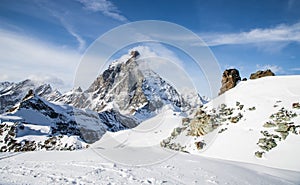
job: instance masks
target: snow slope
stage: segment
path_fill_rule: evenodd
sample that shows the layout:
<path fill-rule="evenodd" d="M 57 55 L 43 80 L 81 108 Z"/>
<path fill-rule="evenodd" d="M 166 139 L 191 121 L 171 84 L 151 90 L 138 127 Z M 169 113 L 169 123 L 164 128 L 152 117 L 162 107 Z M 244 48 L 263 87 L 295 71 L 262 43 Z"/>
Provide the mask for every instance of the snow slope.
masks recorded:
<path fill-rule="evenodd" d="M 234 88 L 205 105 L 207 106 L 207 110 L 218 107 L 221 103 L 225 103 L 229 107 L 236 107 L 236 103 L 237 101 L 244 105 L 244 109 L 242 111 L 235 109 L 234 114 L 240 113 L 244 115 L 239 122 L 234 124 L 233 123 L 225 124 L 221 128 L 227 128 L 227 130 L 221 133 L 215 133 L 215 139 L 203 150 L 198 151 L 194 146 L 194 139 L 189 143 L 190 147 L 188 151 L 203 156 L 209 157 L 262 165 L 277 168 L 291 170 L 300 171 L 300 162 L 299 158 L 300 154 L 300 135 L 293 134 L 289 134 L 285 140 L 277 141 L 277 146 L 268 152 L 265 153 L 262 158 L 255 157 L 254 153 L 261 150 L 257 143 L 259 139 L 264 136 L 259 131 L 267 131 L 271 133 L 275 133 L 272 128 L 267 128 L 263 127 L 264 122 L 269 121 L 270 115 L 277 112 L 283 107 L 288 110 L 297 113 L 297 117 L 291 120 L 296 125 L 300 125 L 300 109 L 293 109 L 292 104 L 296 102 L 300 102 L 300 76 L 276 76 L 272 77 L 266 77 L 259 79 L 241 82 Z M 254 107 L 257 109 L 250 112 L 249 107 Z"/>
<path fill-rule="evenodd" d="M 0 159 L 0 184 L 34 184 L 38 185 L 43 184 L 97 184 L 101 185 L 110 184 L 166 184 L 186 184 L 190 185 L 195 184 L 211 185 L 218 184 L 222 185 L 229 184 L 236 184 L 240 185 L 249 184 L 257 184 L 255 185 L 265 184 L 280 185 L 285 184 L 290 185 L 295 184 L 299 184 L 299 174 L 300 173 L 263 167 L 254 167 L 244 164 L 210 159 L 192 155 L 184 154 L 179 154 L 168 160 L 158 164 L 149 166 L 137 167 L 124 166 L 105 160 L 91 150 L 84 150 L 72 152 L 43 152 L 25 153 L 6 158 Z"/>
<path fill-rule="evenodd" d="M 300 172 L 296 172 L 265 167 L 262 166 L 207 158 L 206 157 L 168 150 L 159 147 L 159 141 L 171 133 L 174 127 L 181 122 L 182 115 L 165 108 L 164 113 L 161 113 L 147 121 L 143 122 L 134 130 L 126 130 L 114 133 L 108 133 L 98 142 L 92 145 L 89 149 L 74 151 L 28 152 L 26 153 L 2 154 L 0 158 L 0 184 L 190 184 L 202 184 L 206 185 L 221 184 L 237 184 L 241 185 L 246 184 L 270 184 L 274 185 L 289 184 L 300 184 Z"/>

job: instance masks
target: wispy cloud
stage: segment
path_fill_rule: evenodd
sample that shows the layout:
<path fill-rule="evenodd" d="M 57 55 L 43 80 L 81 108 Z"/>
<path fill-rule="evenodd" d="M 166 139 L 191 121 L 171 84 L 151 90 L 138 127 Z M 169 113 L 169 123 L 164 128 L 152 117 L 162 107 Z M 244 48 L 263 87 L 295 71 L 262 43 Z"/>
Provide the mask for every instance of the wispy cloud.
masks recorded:
<path fill-rule="evenodd" d="M 71 25 L 68 24 L 65 20 L 60 17 L 59 19 L 64 28 L 76 39 L 79 45 L 78 44 L 78 49 L 79 51 L 83 51 L 86 47 L 86 43 L 84 39 L 78 34 L 75 32 L 71 26 Z"/>
<path fill-rule="evenodd" d="M 127 22 L 128 21 L 126 17 L 122 15 L 121 14 L 121 13 L 115 5 L 111 2 L 107 0 L 77 0 L 81 3 L 82 3 L 85 9 L 95 12 L 100 12 L 107 16 L 119 21 L 123 22 Z"/>
<path fill-rule="evenodd" d="M 1 43 L 0 48 L 1 52 L 6 54 L 0 55 L 0 81 L 8 80 L 13 81 L 18 81 L 23 80 L 29 77 L 34 77 L 38 78 L 43 79 L 49 82 L 55 82 L 54 86 L 55 85 L 66 90 L 72 87 L 77 65 L 79 63 L 81 55 L 76 51 L 60 47 L 58 47 L 31 37 L 17 33 L 5 30 L 0 29 L 0 41 Z M 58 80 L 63 78 L 64 82 Z"/>
<path fill-rule="evenodd" d="M 284 73 L 284 72 L 283 68 L 277 65 L 270 65 L 272 64 L 263 65 L 257 64 L 256 66 L 257 70 L 265 70 L 270 69 L 272 72 L 280 74 Z"/>
<path fill-rule="evenodd" d="M 296 42 L 300 43 L 300 22 L 295 24 L 289 25 L 284 24 L 278 25 L 272 28 L 259 28 L 253 29 L 247 32 L 233 33 L 222 33 L 204 34 L 200 34 L 209 46 L 229 45 L 242 44 L 261 44 L 279 42 Z"/>

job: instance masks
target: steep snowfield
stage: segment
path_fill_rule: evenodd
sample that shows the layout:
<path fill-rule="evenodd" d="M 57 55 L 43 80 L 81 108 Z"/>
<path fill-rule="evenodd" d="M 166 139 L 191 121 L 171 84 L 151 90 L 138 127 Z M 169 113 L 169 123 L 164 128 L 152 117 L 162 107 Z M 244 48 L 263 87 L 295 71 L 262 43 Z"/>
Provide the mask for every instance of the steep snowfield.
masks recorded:
<path fill-rule="evenodd" d="M 241 82 L 234 88 L 228 91 L 207 104 L 206 105 L 209 109 L 213 107 L 218 107 L 221 103 L 225 103 L 229 107 L 235 107 L 237 101 L 244 105 L 244 109 L 240 111 L 235 110 L 235 113 L 239 112 L 243 113 L 243 117 L 238 123 L 225 125 L 221 128 L 227 128 L 227 130 L 221 133 L 216 133 L 215 139 L 210 144 L 204 151 L 198 151 L 192 146 L 189 151 L 204 156 L 235 161 L 239 161 L 253 164 L 257 164 L 277 168 L 300 171 L 300 162 L 299 158 L 300 154 L 300 135 L 289 134 L 285 140 L 277 142 L 277 146 L 268 152 L 265 153 L 261 159 L 255 157 L 254 152 L 260 150 L 259 146 L 255 143 L 264 136 L 259 132 L 266 130 L 270 132 L 273 129 L 265 128 L 264 129 L 263 124 L 268 121 L 271 114 L 275 113 L 283 107 L 298 114 L 298 116 L 292 120 L 296 125 L 300 125 L 300 109 L 293 109 L 292 104 L 296 102 L 300 102 L 300 76 L 276 76 L 272 77 L 266 77 L 254 80 L 249 80 L 245 82 Z M 255 106 L 256 110 L 249 111 L 248 108 Z M 194 146 L 193 141 L 189 145 Z"/>

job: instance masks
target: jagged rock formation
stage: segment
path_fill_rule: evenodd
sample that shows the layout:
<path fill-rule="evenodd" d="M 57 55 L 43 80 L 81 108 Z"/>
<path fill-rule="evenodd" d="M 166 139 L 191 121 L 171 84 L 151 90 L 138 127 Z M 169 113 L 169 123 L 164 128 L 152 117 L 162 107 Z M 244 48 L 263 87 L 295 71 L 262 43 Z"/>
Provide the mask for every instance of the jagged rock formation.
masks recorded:
<path fill-rule="evenodd" d="M 228 69 L 223 72 L 222 81 L 221 80 L 222 84 L 222 85 L 220 89 L 219 95 L 223 94 L 223 93 L 232 88 L 236 86 L 237 82 L 241 80 L 241 78 L 239 74 L 239 71 L 236 69 Z"/>
<path fill-rule="evenodd" d="M 261 78 L 267 76 L 275 76 L 275 75 L 270 69 L 266 69 L 268 70 L 262 71 L 260 70 L 256 72 L 251 74 L 250 77 L 250 79 L 256 79 Z"/>

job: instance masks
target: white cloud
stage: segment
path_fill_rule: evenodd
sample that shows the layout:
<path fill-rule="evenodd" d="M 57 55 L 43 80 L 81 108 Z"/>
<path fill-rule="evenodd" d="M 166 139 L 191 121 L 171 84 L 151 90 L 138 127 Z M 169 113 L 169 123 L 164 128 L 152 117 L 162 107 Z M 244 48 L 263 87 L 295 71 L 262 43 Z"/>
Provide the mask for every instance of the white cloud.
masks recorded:
<path fill-rule="evenodd" d="M 43 73 L 39 74 L 32 74 L 27 77 L 27 79 L 30 79 L 41 84 L 50 84 L 55 87 L 58 88 L 64 88 L 65 84 L 66 85 L 63 80 L 55 76 L 47 74 L 42 74 Z"/>
<path fill-rule="evenodd" d="M 0 49 L 2 54 L 0 57 L 1 64 L 0 62 L 0 80 L 16 81 L 20 81 L 25 79 L 31 76 L 42 79 L 47 79 L 51 81 L 51 76 L 57 78 L 55 83 L 57 85 L 61 85 L 66 84 L 62 87 L 64 91 L 72 87 L 77 65 L 78 65 L 81 56 L 78 52 L 69 49 L 58 47 L 52 45 L 33 38 L 16 33 L 3 30 L 0 29 Z M 60 82 L 57 79 L 63 79 L 64 83 Z"/>
<path fill-rule="evenodd" d="M 200 36 L 203 35 L 202 37 L 206 42 L 209 46 L 227 45 L 242 44 L 262 44 L 278 42 L 296 42 L 300 43 L 300 23 L 297 23 L 292 25 L 288 25 L 284 24 L 278 25 L 272 28 L 259 28 L 253 29 L 247 32 L 235 33 L 224 33 L 204 34 L 200 34 Z"/>
<path fill-rule="evenodd" d="M 82 3 L 85 9 L 95 12 L 100 12 L 104 14 L 104 15 L 120 21 L 125 22 L 127 21 L 127 18 L 120 14 L 120 12 L 116 6 L 111 2 L 107 0 L 77 0 L 81 3 Z"/>
<path fill-rule="evenodd" d="M 269 69 L 276 74 L 277 73 L 281 74 L 284 73 L 284 70 L 282 69 L 283 68 L 277 65 L 271 65 L 269 64 L 265 65 L 261 65 L 257 64 L 256 66 L 257 70 L 265 70 Z"/>

